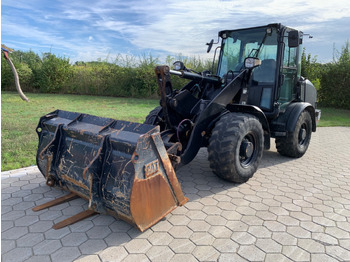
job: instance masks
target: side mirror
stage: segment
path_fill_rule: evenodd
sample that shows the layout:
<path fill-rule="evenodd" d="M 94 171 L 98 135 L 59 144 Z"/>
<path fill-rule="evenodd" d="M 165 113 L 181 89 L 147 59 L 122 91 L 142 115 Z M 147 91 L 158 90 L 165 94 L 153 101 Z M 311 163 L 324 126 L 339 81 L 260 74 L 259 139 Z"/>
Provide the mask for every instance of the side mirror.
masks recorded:
<path fill-rule="evenodd" d="M 245 68 L 249 69 L 253 69 L 254 68 L 261 65 L 261 60 L 259 58 L 251 57 L 247 57 L 246 59 L 245 57 L 244 64 Z"/>
<path fill-rule="evenodd" d="M 213 45 L 214 41 L 214 39 L 213 39 L 208 43 L 205 44 L 208 45 L 207 52 L 208 53 L 209 53 Z"/>
<path fill-rule="evenodd" d="M 300 32 L 296 30 L 293 30 L 288 32 L 288 47 L 290 48 L 294 48 L 299 46 L 300 43 L 301 45 L 300 39 L 301 41 L 300 36 Z"/>
<path fill-rule="evenodd" d="M 173 63 L 173 69 L 178 71 L 183 70 L 185 70 L 185 66 L 183 62 L 181 61 L 177 61 Z"/>

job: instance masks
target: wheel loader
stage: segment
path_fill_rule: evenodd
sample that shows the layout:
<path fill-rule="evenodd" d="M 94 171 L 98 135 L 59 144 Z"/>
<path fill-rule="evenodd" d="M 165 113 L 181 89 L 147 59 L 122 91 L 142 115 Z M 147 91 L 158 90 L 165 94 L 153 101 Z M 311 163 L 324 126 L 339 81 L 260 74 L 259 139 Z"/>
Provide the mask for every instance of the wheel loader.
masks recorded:
<path fill-rule="evenodd" d="M 175 173 L 176 169 L 189 163 L 193 160 L 201 147 L 207 147 L 210 166 L 214 173 L 223 179 L 237 183 L 246 182 L 256 172 L 262 157 L 264 149 L 269 149 L 271 137 L 275 139 L 277 150 L 281 155 L 296 158 L 304 155 L 310 143 L 311 133 L 316 131 L 316 123 L 320 117 L 320 111 L 316 109 L 316 90 L 310 81 L 301 76 L 301 60 L 303 32 L 278 24 L 271 24 L 264 26 L 234 30 L 223 30 L 218 33 L 218 41 L 208 43 L 207 53 L 217 43 L 211 71 L 196 72 L 188 68 L 180 61 L 175 62 L 173 70 L 166 66 L 156 66 L 155 72 L 160 94 L 160 106 L 151 111 L 143 124 L 105 118 L 61 110 L 57 110 L 42 117 L 36 130 L 39 137 L 37 163 L 49 186 L 60 186 L 71 194 L 34 208 L 39 210 L 79 196 L 89 201 L 88 210 L 73 217 L 56 224 L 54 228 L 59 228 L 96 213 L 106 213 L 122 219 L 134 225 L 142 231 L 150 227 L 178 206 L 184 205 L 188 200 L 183 194 Z M 182 89 L 174 89 L 171 82 L 171 77 L 180 77 L 190 80 Z"/>

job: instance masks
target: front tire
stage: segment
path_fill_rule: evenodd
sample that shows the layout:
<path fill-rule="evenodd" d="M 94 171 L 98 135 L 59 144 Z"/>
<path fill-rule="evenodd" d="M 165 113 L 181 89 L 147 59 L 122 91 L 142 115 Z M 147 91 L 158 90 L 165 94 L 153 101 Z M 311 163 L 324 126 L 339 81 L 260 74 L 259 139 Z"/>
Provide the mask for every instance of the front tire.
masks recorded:
<path fill-rule="evenodd" d="M 262 157 L 264 145 L 264 139 L 262 126 L 259 120 L 252 115 L 240 113 L 228 113 L 220 118 L 216 123 L 209 140 L 208 153 L 208 159 L 210 163 L 210 166 L 215 174 L 226 180 L 238 183 L 243 183 L 253 176 L 257 169 Z"/>
<path fill-rule="evenodd" d="M 275 142 L 277 150 L 281 155 L 295 158 L 299 158 L 303 156 L 307 150 L 311 139 L 312 127 L 312 121 L 310 113 L 307 111 L 303 111 L 299 117 L 294 131 L 287 134 L 287 137 L 280 138 L 276 138 Z"/>
<path fill-rule="evenodd" d="M 160 113 L 163 107 L 159 106 L 150 111 L 149 113 L 145 119 L 144 124 L 157 125 L 160 123 Z"/>

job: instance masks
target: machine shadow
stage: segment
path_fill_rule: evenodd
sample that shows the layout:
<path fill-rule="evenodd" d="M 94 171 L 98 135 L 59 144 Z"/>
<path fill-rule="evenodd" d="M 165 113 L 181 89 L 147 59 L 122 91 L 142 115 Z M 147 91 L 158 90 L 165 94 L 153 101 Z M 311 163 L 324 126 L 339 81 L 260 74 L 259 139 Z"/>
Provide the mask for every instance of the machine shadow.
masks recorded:
<path fill-rule="evenodd" d="M 185 196 L 189 198 L 189 201 L 193 201 L 219 193 L 226 190 L 241 186 L 241 184 L 226 181 L 217 176 L 211 169 L 209 165 L 207 149 L 202 148 L 195 159 L 191 163 L 177 171 L 177 176 L 181 184 Z M 296 160 L 295 159 L 282 156 L 278 153 L 274 147 L 269 150 L 265 150 L 257 172 L 253 175 L 256 177 L 260 175 L 261 170 L 274 166 Z"/>

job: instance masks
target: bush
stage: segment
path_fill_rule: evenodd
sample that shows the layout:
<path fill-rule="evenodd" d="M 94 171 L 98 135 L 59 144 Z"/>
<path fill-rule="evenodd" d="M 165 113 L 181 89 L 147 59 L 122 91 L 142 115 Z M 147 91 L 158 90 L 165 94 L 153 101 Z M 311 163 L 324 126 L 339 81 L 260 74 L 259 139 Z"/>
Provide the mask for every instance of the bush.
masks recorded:
<path fill-rule="evenodd" d="M 69 63 L 69 59 L 56 57 L 54 54 L 48 53 L 43 53 L 42 65 L 40 71 L 39 70 L 40 75 L 38 76 L 39 80 L 38 82 L 41 92 L 45 92 L 50 93 L 60 92 L 63 87 L 72 75 L 72 71 L 71 66 Z"/>
<path fill-rule="evenodd" d="M 1 90 L 15 90 L 11 88 L 15 88 L 14 77 L 11 69 L 8 63 L 4 57 L 2 55 L 1 57 Z"/>
<path fill-rule="evenodd" d="M 322 74 L 320 84 L 321 82 L 321 87 L 319 91 L 319 101 L 322 106 L 332 107 L 346 109 L 350 109 L 350 63 L 349 44 L 348 40 L 342 50 L 341 54 L 338 60 L 332 63 L 327 64 L 325 72 Z"/>
<path fill-rule="evenodd" d="M 12 61 L 16 69 L 20 82 L 21 89 L 24 91 L 31 91 L 31 89 L 32 83 L 34 79 L 34 75 L 31 68 L 30 68 L 28 64 L 24 63 L 19 63 L 15 61 Z M 2 57 L 2 64 L 4 63 L 4 65 L 2 65 L 1 75 L 1 89 L 4 90 L 15 90 L 16 88 L 14 77 L 13 73 L 8 63 L 5 58 Z"/>
<path fill-rule="evenodd" d="M 37 91 L 45 93 L 58 93 L 100 95 L 127 97 L 153 97 L 158 96 L 158 87 L 154 70 L 156 65 L 160 64 L 158 58 L 154 58 L 151 54 L 137 57 L 133 56 L 118 56 L 113 63 L 99 60 L 94 62 L 77 62 L 73 65 L 69 64 L 69 59 L 58 57 L 51 53 L 44 53 L 41 58 L 32 51 L 26 52 L 16 51 L 10 54 L 11 58 L 14 63 L 20 78 L 20 83 L 24 91 Z M 175 57 L 168 56 L 166 62 L 171 68 L 174 61 L 178 60 L 182 60 L 187 67 L 198 72 L 211 68 L 211 60 L 203 60 L 197 57 L 184 57 L 179 55 Z M 15 86 L 11 69 L 7 64 L 4 58 L 2 58 L 1 82 L 3 90 L 14 90 Z M 182 88 L 189 80 L 173 76 L 172 81 L 174 89 Z"/>

